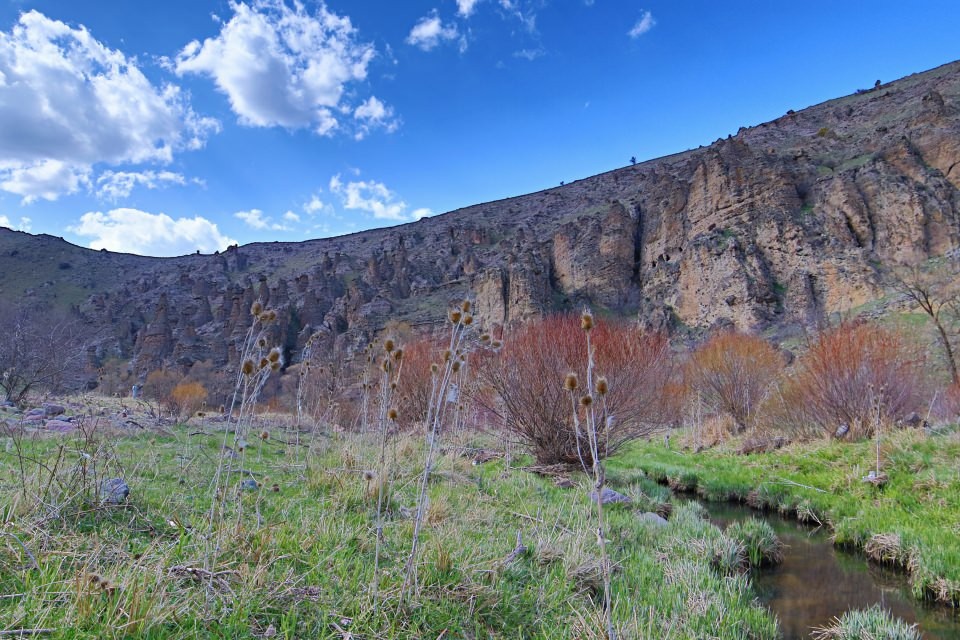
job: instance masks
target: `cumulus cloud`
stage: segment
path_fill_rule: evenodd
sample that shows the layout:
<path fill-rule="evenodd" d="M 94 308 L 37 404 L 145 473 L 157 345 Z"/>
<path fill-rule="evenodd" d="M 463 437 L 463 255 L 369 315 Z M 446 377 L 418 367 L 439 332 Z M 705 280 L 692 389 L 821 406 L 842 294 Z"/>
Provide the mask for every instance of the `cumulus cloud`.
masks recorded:
<path fill-rule="evenodd" d="M 344 101 L 344 95 L 350 84 L 366 79 L 368 66 L 375 55 L 374 46 L 359 41 L 349 18 L 332 13 L 321 1 L 312 15 L 297 1 L 292 9 L 282 0 L 254 0 L 250 3 L 231 1 L 233 16 L 225 23 L 216 37 L 191 42 L 177 54 L 174 67 L 178 74 L 197 74 L 209 77 L 227 97 L 241 124 L 256 127 L 280 126 L 292 129 L 309 128 L 321 135 L 329 135 L 342 126 L 337 116 L 353 111 Z"/>
<path fill-rule="evenodd" d="M 355 181 L 343 182 L 339 174 L 331 178 L 329 185 L 330 191 L 339 196 L 343 208 L 349 210 L 362 211 L 372 214 L 374 218 L 397 221 L 408 221 L 412 218 L 407 212 L 407 204 L 382 183 L 374 181 Z"/>
<path fill-rule="evenodd" d="M 289 210 L 283 214 L 283 218 L 288 221 L 296 223 L 301 221 L 300 216 L 294 212 Z"/>
<path fill-rule="evenodd" d="M 98 163 L 170 163 L 175 152 L 202 147 L 209 135 L 220 128 L 216 120 L 199 116 L 190 107 L 187 96 L 174 84 L 156 85 L 146 78 L 136 60 L 98 42 L 84 26 L 75 28 L 33 10 L 23 13 L 9 32 L 0 32 L 0 189 L 22 196 L 26 203 L 40 198 L 51 200 L 88 184 L 92 166 Z"/>
<path fill-rule="evenodd" d="M 394 110 L 372 95 L 355 109 L 354 114 L 358 124 L 358 129 L 355 135 L 355 139 L 361 139 L 374 129 L 381 128 L 388 133 L 394 133 L 399 127 L 399 120 L 394 117 Z"/>
<path fill-rule="evenodd" d="M 88 246 L 92 248 L 154 256 L 168 256 L 183 255 L 197 251 L 210 252 L 225 249 L 236 241 L 220 233 L 216 224 L 202 217 L 174 219 L 164 213 L 154 214 L 131 208 L 120 208 L 105 212 L 89 212 L 82 215 L 78 224 L 68 227 L 67 231 L 86 238 L 92 238 Z"/>
<path fill-rule="evenodd" d="M 187 179 L 181 174 L 168 171 L 156 171 L 150 170 L 139 172 L 131 172 L 107 170 L 97 177 L 97 196 L 104 199 L 115 200 L 129 196 L 135 187 L 139 186 L 149 189 L 155 189 L 170 185 L 187 185 Z"/>
<path fill-rule="evenodd" d="M 477 4 L 478 4 L 479 0 L 457 0 L 458 12 L 459 15 L 465 18 L 471 16 L 474 11 Z"/>
<path fill-rule="evenodd" d="M 411 214 L 411 216 L 414 220 L 418 220 L 422 218 L 427 217 L 434 215 L 434 213 L 431 209 L 427 208 L 419 208 L 414 210 Z"/>
<path fill-rule="evenodd" d="M 466 39 L 461 37 L 455 24 L 444 24 L 435 10 L 418 21 L 411 30 L 406 40 L 408 44 L 415 46 L 424 51 L 430 51 L 444 42 L 458 40 L 461 52 L 466 49 Z"/>
<path fill-rule="evenodd" d="M 269 216 L 265 216 L 262 210 L 256 209 L 250 209 L 252 210 L 236 212 L 234 216 L 240 219 L 246 224 L 254 229 L 261 230 L 290 231 L 290 228 L 282 224 L 274 222 Z"/>
<path fill-rule="evenodd" d="M 627 34 L 632 38 L 637 38 L 650 31 L 656 24 L 656 22 L 650 11 L 644 11 L 640 18 Z"/>
<path fill-rule="evenodd" d="M 27 217 L 21 217 L 16 225 L 10 218 L 4 215 L 0 215 L 0 227 L 5 227 L 21 231 L 30 232 L 32 220 Z"/>

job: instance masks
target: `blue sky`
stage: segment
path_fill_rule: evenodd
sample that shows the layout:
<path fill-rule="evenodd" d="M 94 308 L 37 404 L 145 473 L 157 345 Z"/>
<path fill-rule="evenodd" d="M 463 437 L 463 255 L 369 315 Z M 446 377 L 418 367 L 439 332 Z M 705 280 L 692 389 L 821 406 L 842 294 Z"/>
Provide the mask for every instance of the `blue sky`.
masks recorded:
<path fill-rule="evenodd" d="M 400 223 L 466 206 L 539 190 L 643 160 L 694 147 L 800 108 L 960 58 L 960 2 L 711 2 L 600 0 L 332 0 L 324 2 L 281 0 L 96 0 L 0 0 L 0 225 L 55 235 L 84 246 L 153 255 L 211 252 L 234 242 L 296 241 Z"/>

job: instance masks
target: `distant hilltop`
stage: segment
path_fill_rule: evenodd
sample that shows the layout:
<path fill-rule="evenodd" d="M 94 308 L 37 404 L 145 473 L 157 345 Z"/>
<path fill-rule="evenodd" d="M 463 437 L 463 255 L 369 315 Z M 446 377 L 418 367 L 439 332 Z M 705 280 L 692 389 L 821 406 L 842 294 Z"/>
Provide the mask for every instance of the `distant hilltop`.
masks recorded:
<path fill-rule="evenodd" d="M 442 320 L 450 301 L 471 297 L 482 322 L 492 327 L 587 304 L 599 312 L 638 318 L 645 326 L 702 329 L 725 324 L 751 330 L 810 323 L 826 315 L 865 304 L 881 295 L 877 271 L 894 264 L 919 262 L 960 248 L 960 61 L 785 115 L 701 148 L 629 166 L 552 189 L 469 207 L 396 227 L 298 243 L 261 243 L 232 248 L 216 255 L 151 258 L 84 249 L 52 237 L 0 230 L 0 294 L 10 302 L 72 309 L 103 336 L 92 358 L 130 360 L 139 372 L 167 363 L 187 369 L 195 362 L 236 363 L 235 342 L 246 329 L 251 303 L 261 300 L 281 315 L 273 336 L 294 359 L 311 334 L 345 355 L 357 350 L 390 321 L 421 328 Z"/>

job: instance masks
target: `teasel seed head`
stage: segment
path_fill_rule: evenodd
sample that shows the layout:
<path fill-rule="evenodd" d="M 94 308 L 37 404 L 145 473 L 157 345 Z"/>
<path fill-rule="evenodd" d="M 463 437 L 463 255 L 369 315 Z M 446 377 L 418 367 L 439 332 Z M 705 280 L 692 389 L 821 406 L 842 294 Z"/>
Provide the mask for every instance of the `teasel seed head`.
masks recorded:
<path fill-rule="evenodd" d="M 273 363 L 280 361 L 281 353 L 279 347 L 275 347 L 271 349 L 268 355 L 268 360 Z"/>
<path fill-rule="evenodd" d="M 585 331 L 589 332 L 593 328 L 594 324 L 594 319 L 592 313 L 589 311 L 584 311 L 581 316 L 581 328 Z"/>
<path fill-rule="evenodd" d="M 384 343 L 384 350 L 388 353 L 392 352 L 395 348 L 395 344 L 393 339 L 388 338 Z"/>
<path fill-rule="evenodd" d="M 255 368 L 254 362 L 250 359 L 246 359 L 242 365 L 242 371 L 243 375 L 248 376 L 253 375 Z"/>
<path fill-rule="evenodd" d="M 266 338 L 264 337 L 260 337 L 257 342 L 258 346 L 261 348 L 265 348 L 267 344 Z"/>
<path fill-rule="evenodd" d="M 463 318 L 463 324 L 466 326 L 470 326 L 473 322 L 473 316 L 469 314 L 466 314 Z"/>
<path fill-rule="evenodd" d="M 479 338 L 481 342 L 485 343 L 490 341 L 490 335 L 487 333 L 482 333 Z"/>
<path fill-rule="evenodd" d="M 462 318 L 462 312 L 458 309 L 454 309 L 449 313 L 449 317 L 450 321 L 454 324 L 459 324 Z"/>
<path fill-rule="evenodd" d="M 444 362 L 448 362 L 451 358 L 453 354 L 452 353 L 448 348 L 446 351 L 445 349 L 443 356 L 443 360 Z"/>
<path fill-rule="evenodd" d="M 581 406 L 587 407 L 591 406 L 593 402 L 593 397 L 589 394 L 581 397 L 580 402 Z"/>
<path fill-rule="evenodd" d="M 599 377 L 596 383 L 596 390 L 599 395 L 603 396 L 607 394 L 609 390 L 609 385 L 608 380 L 604 377 Z"/>
<path fill-rule="evenodd" d="M 269 360 L 265 357 L 261 357 L 260 361 L 259 362 L 259 369 L 263 369 L 269 366 L 270 364 Z"/>
<path fill-rule="evenodd" d="M 454 373 L 458 372 L 460 370 L 462 361 L 458 360 L 455 360 L 452 364 L 451 368 Z"/>
<path fill-rule="evenodd" d="M 395 391 L 397 389 L 397 385 L 398 386 L 396 381 L 392 381 L 390 384 L 390 387 L 391 391 Z"/>
<path fill-rule="evenodd" d="M 502 348 L 503 344 L 501 340 L 493 340 L 491 344 L 491 346 L 494 350 L 498 350 Z"/>
<path fill-rule="evenodd" d="M 432 363 L 430 369 L 431 369 L 431 373 L 435 375 L 439 372 L 439 365 L 436 363 Z"/>
<path fill-rule="evenodd" d="M 576 373 L 570 371 L 566 376 L 564 380 L 564 388 L 568 391 L 573 391 L 577 389 L 578 385 L 578 379 Z"/>
<path fill-rule="evenodd" d="M 465 313 L 466 313 L 470 312 L 471 308 L 472 305 L 470 300 L 466 299 L 462 301 L 461 306 L 461 310 Z"/>
<path fill-rule="evenodd" d="M 388 409 L 387 414 L 388 419 L 392 421 L 396 421 L 398 417 L 398 411 L 396 408 L 392 407 Z"/>
<path fill-rule="evenodd" d="M 395 361 L 399 362 L 402 360 L 403 356 L 403 349 L 398 348 L 394 351 L 393 352 L 393 356 L 395 360 Z"/>
<path fill-rule="evenodd" d="M 254 302 L 252 306 L 250 311 L 251 315 L 255 317 L 260 316 L 263 310 L 262 302 L 258 300 L 258 301 Z"/>

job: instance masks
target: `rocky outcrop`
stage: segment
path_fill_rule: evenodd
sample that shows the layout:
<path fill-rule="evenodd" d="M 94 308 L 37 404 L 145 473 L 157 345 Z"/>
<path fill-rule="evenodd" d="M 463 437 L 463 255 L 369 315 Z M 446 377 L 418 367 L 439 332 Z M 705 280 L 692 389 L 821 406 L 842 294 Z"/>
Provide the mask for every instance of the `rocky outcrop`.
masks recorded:
<path fill-rule="evenodd" d="M 877 265 L 916 263 L 960 246 L 960 62 L 786 115 L 702 147 L 527 195 L 470 207 L 402 226 L 329 239 L 232 247 L 219 255 L 157 259 L 85 250 L 53 238 L 0 230 L 0 295 L 36 304 L 71 306 L 84 321 L 105 328 L 94 357 L 132 359 L 140 372 L 166 362 L 185 367 L 202 360 L 233 367 L 249 321 L 249 307 L 259 299 L 280 313 L 269 339 L 284 346 L 289 363 L 315 332 L 326 347 L 347 353 L 361 348 L 387 323 L 398 320 L 420 329 L 442 321 L 449 303 L 469 296 L 486 326 L 505 325 L 554 311 L 584 306 L 635 318 L 650 328 L 733 326 L 754 330 L 778 324 L 808 324 L 829 313 L 851 309 L 879 296 Z"/>

